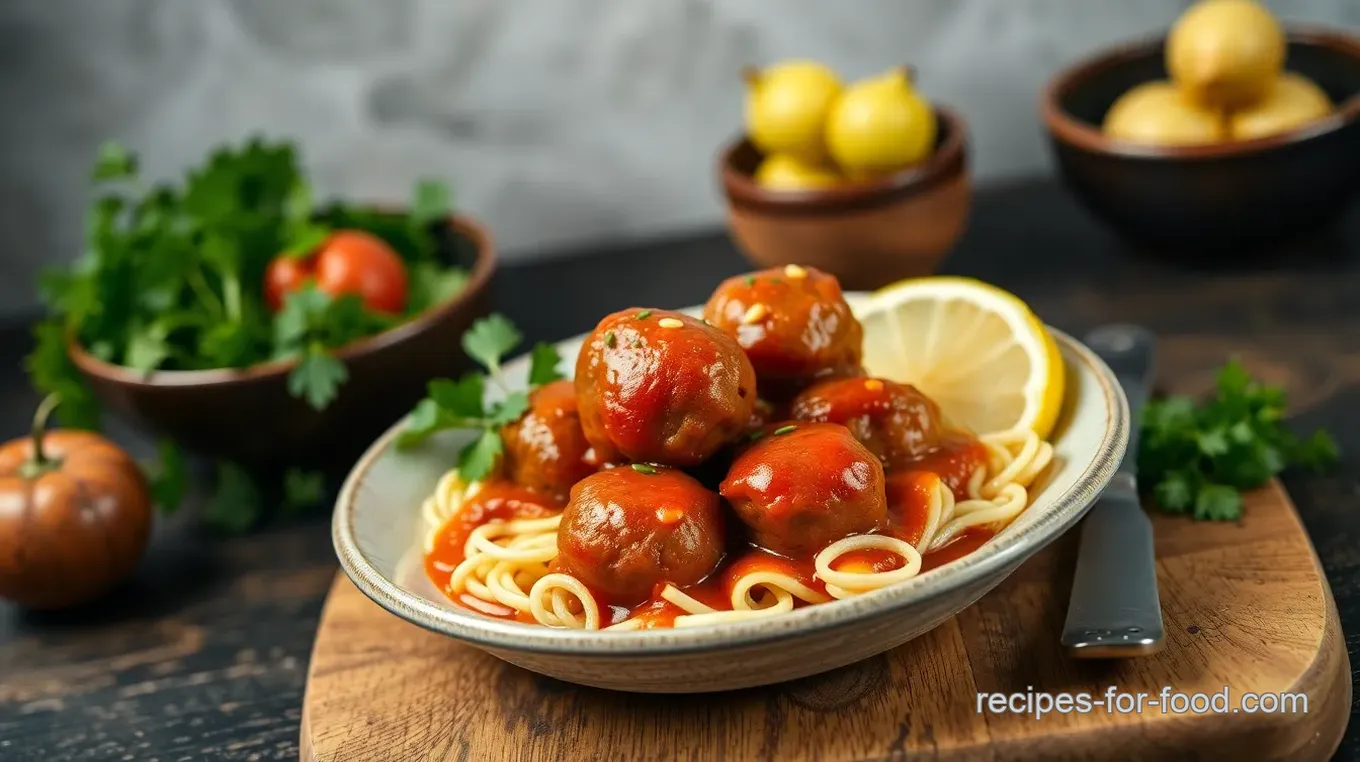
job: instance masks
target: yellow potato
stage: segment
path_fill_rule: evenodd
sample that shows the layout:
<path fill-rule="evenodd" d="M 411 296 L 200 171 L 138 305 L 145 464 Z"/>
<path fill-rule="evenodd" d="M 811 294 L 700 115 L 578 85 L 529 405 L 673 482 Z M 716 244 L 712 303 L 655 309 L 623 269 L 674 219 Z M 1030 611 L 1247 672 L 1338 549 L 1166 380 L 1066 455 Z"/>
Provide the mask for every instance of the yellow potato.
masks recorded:
<path fill-rule="evenodd" d="M 1261 100 L 1250 106 L 1232 113 L 1229 120 L 1229 131 L 1232 138 L 1238 140 L 1249 140 L 1288 132 L 1329 115 L 1333 109 L 1333 105 L 1324 91 L 1310 80 L 1296 73 L 1286 73 L 1279 78 Z"/>
<path fill-rule="evenodd" d="M 1222 108 L 1242 107 L 1261 98 L 1282 71 L 1285 57 L 1285 37 L 1278 22 L 1266 7 L 1253 0 L 1202 0 L 1186 10 L 1174 25 L 1166 41 L 1166 65 L 1171 77 L 1187 96 L 1205 105 Z"/>
<path fill-rule="evenodd" d="M 1110 137 L 1131 142 L 1159 145 L 1191 145 L 1216 143 L 1228 139 L 1225 117 L 1221 113 L 1188 100 L 1174 85 L 1165 81 L 1153 81 L 1133 88 L 1120 97 L 1110 108 L 1104 119 L 1103 130 Z"/>

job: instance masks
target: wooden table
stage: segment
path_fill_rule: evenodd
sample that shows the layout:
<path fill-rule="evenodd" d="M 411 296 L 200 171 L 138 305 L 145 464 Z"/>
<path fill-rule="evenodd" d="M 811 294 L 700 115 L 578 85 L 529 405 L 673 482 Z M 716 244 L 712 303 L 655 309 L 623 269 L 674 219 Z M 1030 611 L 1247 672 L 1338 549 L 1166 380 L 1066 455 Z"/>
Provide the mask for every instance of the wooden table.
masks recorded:
<path fill-rule="evenodd" d="M 295 760 L 307 661 L 323 596 L 336 569 L 326 515 L 278 521 L 248 537 L 217 539 L 198 530 L 191 509 L 160 522 L 151 552 L 136 578 L 114 596 L 87 610 L 55 615 L 26 614 L 0 603 L 0 760 Z M 1214 368 L 1235 353 L 1259 376 L 1287 386 L 1300 429 L 1328 426 L 1341 443 L 1344 465 L 1331 476 L 1291 474 L 1284 480 L 1306 523 L 1333 587 L 1354 663 L 1360 663 L 1360 294 L 1360 208 L 1328 236 L 1278 256 L 1275 264 L 1206 269 L 1138 258 L 1097 227 L 1056 184 L 1042 181 L 997 188 L 978 196 L 971 228 L 944 270 L 980 277 L 1018 293 L 1050 323 L 1077 335 L 1102 322 L 1120 320 L 1144 323 L 1162 336 L 1160 379 L 1167 390 L 1194 393 L 1209 388 Z M 674 307 L 703 301 L 719 278 L 746 267 L 724 235 L 712 235 L 596 252 L 501 271 L 496 288 L 497 304 L 534 339 L 558 339 L 589 329 L 602 313 L 632 305 Z M 0 333 L 0 432 L 19 434 L 36 401 L 15 365 L 28 342 L 22 328 Z M 1337 757 L 1348 760 L 1360 753 L 1360 723 L 1352 723 Z"/>

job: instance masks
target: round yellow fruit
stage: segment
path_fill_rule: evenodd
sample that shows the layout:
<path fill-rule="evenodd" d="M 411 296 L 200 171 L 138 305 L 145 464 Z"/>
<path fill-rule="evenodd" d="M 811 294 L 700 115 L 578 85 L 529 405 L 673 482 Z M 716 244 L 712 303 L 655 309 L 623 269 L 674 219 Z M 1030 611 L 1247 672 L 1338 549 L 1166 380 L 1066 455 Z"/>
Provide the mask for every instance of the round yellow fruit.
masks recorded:
<path fill-rule="evenodd" d="M 1277 80 L 1261 100 L 1245 108 L 1232 113 L 1229 122 L 1229 131 L 1232 138 L 1239 140 L 1247 140 L 1285 133 L 1327 116 L 1334 108 L 1327 94 L 1313 82 L 1300 74 L 1286 73 Z"/>
<path fill-rule="evenodd" d="M 1110 137 L 1131 142 L 1159 145 L 1191 145 L 1216 143 L 1228 139 L 1225 117 L 1219 112 L 1190 101 L 1170 82 L 1156 81 L 1137 86 L 1125 93 L 1111 106 L 1104 119 L 1103 130 Z"/>
<path fill-rule="evenodd" d="M 745 102 L 746 133 L 754 145 L 764 154 L 789 154 L 816 160 L 825 155 L 823 129 L 830 106 L 843 89 L 840 80 L 830 68 L 813 61 L 796 60 L 778 63 L 762 70 L 750 70 L 745 74 L 748 87 Z"/>
<path fill-rule="evenodd" d="M 1043 322 L 1019 298 L 996 287 L 970 278 L 938 276 L 905 280 L 881 289 L 854 308 L 863 328 L 865 369 L 869 375 L 911 384 L 937 403 L 946 419 L 981 434 L 1026 427 L 1044 438 L 1052 432 L 1061 411 L 1066 386 L 1063 356 Z"/>
<path fill-rule="evenodd" d="M 1262 97 L 1282 71 L 1286 48 L 1285 37 L 1278 22 L 1268 9 L 1253 0 L 1202 0 L 1182 14 L 1168 36 L 1165 49 L 1166 65 L 1171 77 L 1190 97 L 1204 104 L 1224 108 L 1235 108 L 1247 105 Z"/>
<path fill-rule="evenodd" d="M 832 106 L 826 125 L 826 143 L 832 158 L 847 174 L 858 176 L 888 173 L 926 159 L 932 151 L 937 135 L 936 116 L 928 101 L 915 89 L 905 69 L 896 69 L 881 75 L 858 82 L 846 89 Z"/>
<path fill-rule="evenodd" d="M 841 180 L 834 172 L 819 164 L 788 154 L 775 154 L 763 159 L 754 174 L 754 178 L 758 184 L 765 188 L 773 190 L 796 191 L 829 187 L 837 184 Z"/>

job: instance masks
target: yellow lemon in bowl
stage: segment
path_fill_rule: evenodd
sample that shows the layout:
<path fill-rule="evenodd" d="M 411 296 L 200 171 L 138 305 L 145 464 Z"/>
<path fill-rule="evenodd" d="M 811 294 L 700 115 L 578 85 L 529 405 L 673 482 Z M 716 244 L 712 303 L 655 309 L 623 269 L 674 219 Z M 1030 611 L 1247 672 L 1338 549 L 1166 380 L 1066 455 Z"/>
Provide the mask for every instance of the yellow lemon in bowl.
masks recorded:
<path fill-rule="evenodd" d="M 797 156 L 786 154 L 775 154 L 767 157 L 760 162 L 753 176 L 756 182 L 763 187 L 772 190 L 797 191 L 832 187 L 842 180 L 834 171 L 821 164 L 809 161 Z"/>
<path fill-rule="evenodd" d="M 748 85 L 744 107 L 747 136 L 764 155 L 787 154 L 815 161 L 825 156 L 823 129 L 831 104 L 841 92 L 842 86 L 835 72 L 823 64 L 814 61 L 794 60 L 775 64 L 763 69 L 747 69 L 744 75 Z"/>
<path fill-rule="evenodd" d="M 914 87 L 907 69 L 899 68 L 854 84 L 843 92 L 831 107 L 826 124 L 826 142 L 830 155 L 840 167 L 852 176 L 885 174 L 922 161 L 930 155 L 934 147 L 938 128 L 935 114 L 929 103 Z"/>

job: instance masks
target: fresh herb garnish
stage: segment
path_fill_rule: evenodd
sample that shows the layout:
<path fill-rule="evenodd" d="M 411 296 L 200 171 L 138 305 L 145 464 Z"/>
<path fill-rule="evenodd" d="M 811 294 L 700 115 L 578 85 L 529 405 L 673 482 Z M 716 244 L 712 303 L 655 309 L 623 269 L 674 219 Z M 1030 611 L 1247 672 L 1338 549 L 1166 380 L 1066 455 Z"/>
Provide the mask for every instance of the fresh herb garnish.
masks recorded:
<path fill-rule="evenodd" d="M 642 310 L 636 314 L 635 318 L 639 320 L 645 320 L 652 314 L 652 310 Z"/>
<path fill-rule="evenodd" d="M 98 188 L 86 222 L 85 252 L 73 265 L 43 273 L 39 288 L 52 316 L 34 328 L 35 348 L 25 362 L 31 381 L 39 391 L 62 395 L 61 423 L 69 427 L 98 429 L 100 408 L 66 352 L 70 341 L 102 360 L 144 372 L 240 367 L 286 358 L 298 363 L 287 382 L 290 392 L 318 409 L 329 403 L 348 377 L 344 364 L 333 356 L 334 349 L 386 328 L 456 294 L 466 284 L 467 273 L 439 261 L 439 225 L 448 213 L 451 194 L 441 182 L 420 181 L 407 212 L 395 213 L 337 203 L 318 208 L 291 143 L 252 139 L 237 147 L 220 147 L 178 184 L 149 185 L 141 181 L 137 156 L 115 142 L 101 146 L 90 175 Z M 403 316 L 388 316 L 369 311 L 357 297 L 333 297 L 307 286 L 289 295 L 276 315 L 265 304 L 263 274 L 275 256 L 308 257 L 334 230 L 361 229 L 386 241 L 407 268 L 409 291 Z M 182 457 L 170 442 L 159 445 L 160 465 L 150 470 L 158 504 L 171 511 L 184 490 Z M 219 468 L 219 482 L 230 496 L 208 515 L 221 526 L 247 526 L 253 517 L 220 521 L 224 505 L 239 504 L 245 470 L 227 464 Z"/>
<path fill-rule="evenodd" d="M 604 336 L 604 342 L 606 347 L 613 348 L 616 344 L 616 340 L 615 335 L 613 331 L 607 331 Z"/>
<path fill-rule="evenodd" d="M 150 491 L 155 504 L 168 513 L 174 512 L 180 505 L 188 486 L 188 473 L 181 450 L 169 439 L 161 439 L 157 441 L 158 462 L 144 471 L 148 471 L 148 479 Z"/>
<path fill-rule="evenodd" d="M 755 276 L 749 275 L 744 278 L 745 284 L 748 288 L 755 284 L 756 280 Z"/>
<path fill-rule="evenodd" d="M 1151 490 L 1157 506 L 1166 512 L 1192 515 L 1195 519 L 1238 520 L 1243 512 L 1240 492 L 1260 486 L 1291 464 L 1318 469 L 1337 461 L 1337 448 L 1329 435 L 1321 430 L 1302 440 L 1282 424 L 1287 400 L 1283 389 L 1254 380 L 1240 363 L 1233 359 L 1219 371 L 1215 394 L 1201 403 L 1179 396 L 1149 402 L 1142 416 L 1138 464 L 1140 481 Z"/>
<path fill-rule="evenodd" d="M 398 447 L 407 448 L 417 445 L 437 432 L 453 429 L 473 429 L 481 432 L 459 452 L 458 466 L 460 477 L 466 482 L 479 481 L 493 470 L 503 449 L 500 428 L 518 419 L 528 408 L 529 400 L 527 392 L 510 390 L 503 375 L 500 361 L 522 341 L 522 335 L 508 319 L 498 313 L 477 321 L 463 336 L 462 345 L 467 354 L 486 369 L 486 373 L 469 372 L 456 381 L 445 379 L 432 380 L 427 387 L 428 396 L 416 405 L 397 441 Z M 531 389 L 562 378 L 556 367 L 561 359 L 553 345 L 539 343 L 532 349 L 528 379 Z M 500 400 L 488 403 L 483 400 L 488 379 L 503 395 Z"/>
<path fill-rule="evenodd" d="M 235 463 L 223 462 L 218 464 L 216 490 L 205 509 L 203 517 L 209 526 L 220 531 L 239 534 L 254 525 L 260 515 L 263 499 L 259 485 L 247 470 Z"/>
<path fill-rule="evenodd" d="M 654 475 L 658 473 L 658 469 L 650 464 L 642 463 L 632 463 L 631 467 L 633 471 L 646 475 Z"/>
<path fill-rule="evenodd" d="M 358 296 L 350 294 L 334 297 L 309 284 L 296 291 L 286 295 L 283 307 L 274 320 L 276 358 L 298 360 L 288 379 L 289 392 L 295 396 L 303 398 L 315 409 L 324 409 L 335 397 L 348 375 L 345 365 L 328 351 L 328 347 L 342 346 L 391 324 L 391 319 L 366 310 Z"/>
<path fill-rule="evenodd" d="M 324 474 L 318 471 L 308 471 L 297 468 L 290 468 L 285 471 L 283 479 L 283 506 L 285 513 L 295 514 L 320 503 L 325 495 L 325 485 Z"/>
<path fill-rule="evenodd" d="M 775 429 L 773 432 L 774 435 L 781 435 L 789 433 L 796 430 L 797 426 L 791 424 Z"/>

